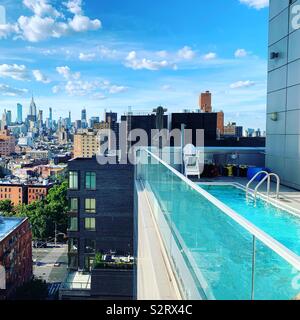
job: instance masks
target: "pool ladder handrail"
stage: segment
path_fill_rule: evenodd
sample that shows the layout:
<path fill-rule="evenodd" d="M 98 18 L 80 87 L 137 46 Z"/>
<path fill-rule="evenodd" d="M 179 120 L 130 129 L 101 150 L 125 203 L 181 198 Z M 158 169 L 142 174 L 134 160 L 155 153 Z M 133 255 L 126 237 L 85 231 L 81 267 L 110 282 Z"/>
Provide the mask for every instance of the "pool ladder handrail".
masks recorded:
<path fill-rule="evenodd" d="M 270 173 L 266 171 L 260 171 L 250 180 L 246 187 L 246 194 L 248 197 L 249 189 L 249 188 L 252 182 L 254 182 L 257 177 L 262 174 L 265 174 L 265 176 L 257 185 L 254 191 L 254 198 L 256 201 L 258 190 L 263 183 L 267 180 L 267 195 L 268 199 L 270 197 L 271 179 L 272 176 L 276 178 L 276 185 L 277 183 L 276 190 L 276 199 L 280 198 L 279 197 L 280 189 L 280 178 L 277 174 L 273 173 Z"/>

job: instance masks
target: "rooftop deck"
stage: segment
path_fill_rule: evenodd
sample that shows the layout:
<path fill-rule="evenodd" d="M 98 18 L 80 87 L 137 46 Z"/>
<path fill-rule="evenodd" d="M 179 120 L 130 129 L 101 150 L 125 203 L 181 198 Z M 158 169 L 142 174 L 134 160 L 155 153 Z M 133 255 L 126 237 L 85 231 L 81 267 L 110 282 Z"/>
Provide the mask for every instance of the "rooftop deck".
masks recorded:
<path fill-rule="evenodd" d="M 10 233 L 14 230 L 21 224 L 24 219 L 22 218 L 12 218 L 0 217 L 0 241 L 3 239 Z"/>

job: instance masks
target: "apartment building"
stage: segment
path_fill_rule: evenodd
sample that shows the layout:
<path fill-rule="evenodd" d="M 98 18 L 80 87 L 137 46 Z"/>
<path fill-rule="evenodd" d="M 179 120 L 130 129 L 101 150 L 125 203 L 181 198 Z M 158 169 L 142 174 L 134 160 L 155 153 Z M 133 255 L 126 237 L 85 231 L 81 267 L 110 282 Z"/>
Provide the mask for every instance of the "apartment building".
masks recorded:
<path fill-rule="evenodd" d="M 9 184 L 3 183 L 5 184 L 0 184 L 0 201 L 9 200 L 13 203 L 14 207 L 15 206 L 22 204 L 26 202 L 27 192 L 26 188 L 19 184 Z"/>
<path fill-rule="evenodd" d="M 32 238 L 31 229 L 27 218 L 0 218 L 0 300 L 4 300 L 11 297 L 15 292 L 16 288 L 29 281 L 32 277 Z"/>
<path fill-rule="evenodd" d="M 300 4 L 300 0 L 270 0 L 269 35 L 269 49 L 268 82 L 267 119 L 266 165 L 273 171 L 280 175 L 283 183 L 294 188 L 300 189 L 300 80 L 300 35 L 299 14 L 297 8 Z"/>
<path fill-rule="evenodd" d="M 100 268 L 95 267 L 96 255 L 107 256 L 121 256 L 128 260 L 133 254 L 133 240 L 134 170 L 132 165 L 99 165 L 95 157 L 91 158 L 77 158 L 69 161 L 68 167 L 69 171 L 69 187 L 68 191 L 69 207 L 69 227 L 68 231 L 69 243 L 68 257 L 70 274 L 69 279 L 61 291 L 62 299 L 75 299 L 80 290 L 76 293 L 73 289 L 83 289 L 81 293 L 87 298 L 95 297 L 116 298 L 133 298 L 133 272 L 132 263 L 125 263 L 121 269 L 119 264 L 114 264 L 112 258 Z M 85 277 L 87 272 L 89 276 L 85 284 L 79 283 Z M 82 279 L 76 281 L 73 279 Z"/>
<path fill-rule="evenodd" d="M 98 152 L 99 148 L 99 141 L 96 130 L 83 130 L 82 132 L 78 132 L 78 133 L 74 135 L 74 158 L 80 157 L 81 158 L 90 158 Z"/>
<path fill-rule="evenodd" d="M 53 186 L 53 183 L 41 184 L 31 184 L 31 185 L 19 183 L 17 184 L 12 184 L 5 182 L 0 184 L 0 201 L 6 200 L 10 200 L 14 206 L 25 204 L 29 204 L 35 201 L 41 200 L 45 198 L 50 190 Z"/>
<path fill-rule="evenodd" d="M 27 188 L 28 188 L 27 193 L 27 204 L 31 204 L 33 202 L 44 199 L 47 195 L 49 191 L 53 186 L 53 184 L 40 185 L 36 184 L 37 185 L 28 185 Z"/>
<path fill-rule="evenodd" d="M 0 156 L 8 156 L 15 152 L 16 141 L 14 136 L 10 134 L 10 131 L 6 129 L 0 131 Z"/>

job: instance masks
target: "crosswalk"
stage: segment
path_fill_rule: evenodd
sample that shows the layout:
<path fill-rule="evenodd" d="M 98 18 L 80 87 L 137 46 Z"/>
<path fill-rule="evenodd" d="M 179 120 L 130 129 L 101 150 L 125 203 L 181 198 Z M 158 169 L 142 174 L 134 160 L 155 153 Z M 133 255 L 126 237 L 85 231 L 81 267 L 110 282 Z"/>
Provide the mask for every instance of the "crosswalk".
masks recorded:
<path fill-rule="evenodd" d="M 51 298 L 55 296 L 58 292 L 59 291 L 60 283 L 52 283 L 48 285 L 48 297 Z"/>

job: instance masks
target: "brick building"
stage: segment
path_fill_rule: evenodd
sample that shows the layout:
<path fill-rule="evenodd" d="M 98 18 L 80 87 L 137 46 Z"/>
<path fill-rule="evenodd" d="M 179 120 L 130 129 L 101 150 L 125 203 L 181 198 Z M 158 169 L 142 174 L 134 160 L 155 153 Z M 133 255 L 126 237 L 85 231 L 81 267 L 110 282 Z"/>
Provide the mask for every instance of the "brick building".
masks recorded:
<path fill-rule="evenodd" d="M 28 191 L 27 204 L 30 204 L 35 201 L 44 199 L 47 195 L 49 190 L 53 185 L 54 184 L 49 184 L 47 185 L 28 185 Z"/>
<path fill-rule="evenodd" d="M 53 187 L 53 183 L 43 184 L 34 184 L 30 185 L 26 184 L 18 184 L 0 183 L 0 201 L 6 200 L 10 200 L 13 204 L 15 206 L 23 204 L 29 204 L 35 201 L 40 200 L 46 197 L 49 191 Z"/>
<path fill-rule="evenodd" d="M 27 218 L 0 218 L 0 300 L 4 300 L 12 296 L 15 292 L 16 288 L 31 280 L 32 276 L 32 235 L 30 226 Z"/>
<path fill-rule="evenodd" d="M 16 141 L 14 136 L 10 134 L 10 131 L 6 129 L 0 131 L 0 156 L 8 156 L 15 152 Z"/>

